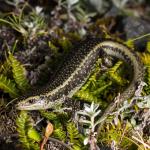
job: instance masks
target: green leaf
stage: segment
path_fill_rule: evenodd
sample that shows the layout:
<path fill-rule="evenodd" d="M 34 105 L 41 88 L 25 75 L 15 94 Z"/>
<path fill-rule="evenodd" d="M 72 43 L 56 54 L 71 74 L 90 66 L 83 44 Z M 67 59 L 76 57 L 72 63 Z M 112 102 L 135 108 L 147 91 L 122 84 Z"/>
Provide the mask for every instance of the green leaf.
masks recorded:
<path fill-rule="evenodd" d="M 57 114 L 53 112 L 49 112 L 45 110 L 40 110 L 40 112 L 42 116 L 50 121 L 57 120 L 58 118 Z"/>
<path fill-rule="evenodd" d="M 2 74 L 0 76 L 0 90 L 1 88 L 4 92 L 9 93 L 10 96 L 13 97 L 17 97 L 19 92 L 17 88 L 16 89 L 16 84 L 11 80 L 6 77 Z"/>
<path fill-rule="evenodd" d="M 63 38 L 58 41 L 61 46 L 65 52 L 69 52 L 67 51 L 72 48 L 72 43 L 70 42 L 68 38 L 64 37 L 61 37 Z"/>
<path fill-rule="evenodd" d="M 55 54 L 57 54 L 59 49 L 59 48 L 54 45 L 50 40 L 48 43 L 48 44 L 51 49 L 54 53 Z"/>
<path fill-rule="evenodd" d="M 15 82 L 17 83 L 19 90 L 20 88 L 23 92 L 25 91 L 30 87 L 28 81 L 26 77 L 26 71 L 22 64 L 10 53 L 9 54 L 9 58 L 8 58 L 10 61 L 12 68 L 13 76 L 15 80 Z"/>
<path fill-rule="evenodd" d="M 54 137 L 59 139 L 63 141 L 67 140 L 66 139 L 66 133 L 64 132 L 62 127 L 58 127 L 60 128 L 56 128 L 54 131 L 53 135 Z"/>
<path fill-rule="evenodd" d="M 73 148 L 73 150 L 83 150 L 82 147 L 78 146 L 79 145 L 74 145 Z"/>
<path fill-rule="evenodd" d="M 109 83 L 99 88 L 96 88 L 98 89 L 91 93 L 93 94 L 96 95 L 94 94 L 100 93 L 105 90 L 105 89 L 111 85 L 112 85 L 112 82 L 109 82 Z"/>
<path fill-rule="evenodd" d="M 140 56 L 142 60 L 145 65 L 150 65 L 150 53 L 143 53 L 141 54 L 140 52 Z"/>
<path fill-rule="evenodd" d="M 129 47 L 133 49 L 134 49 L 134 41 L 131 39 L 128 40 L 124 43 Z"/>
<path fill-rule="evenodd" d="M 71 144 L 73 144 L 74 149 L 75 147 L 78 148 L 76 147 L 81 148 L 81 146 L 83 143 L 83 139 L 82 135 L 78 132 L 78 130 L 73 122 L 71 122 L 67 124 L 68 137 Z"/>
<path fill-rule="evenodd" d="M 146 46 L 146 50 L 149 54 L 150 52 L 150 41 L 148 41 Z"/>
<path fill-rule="evenodd" d="M 28 131 L 28 136 L 31 140 L 32 139 L 37 142 L 40 142 L 42 138 L 41 137 L 39 133 L 33 128 L 30 128 Z"/>
<path fill-rule="evenodd" d="M 17 119 L 16 122 L 17 126 L 17 130 L 19 134 L 19 139 L 22 144 L 23 148 L 27 150 L 38 150 L 40 149 L 38 144 L 36 143 L 38 138 L 37 137 L 37 133 L 35 133 L 36 132 L 30 129 L 33 129 L 31 122 L 31 118 L 28 115 L 26 111 L 21 111 L 20 115 Z M 32 138 L 31 138 L 27 135 L 31 135 L 30 136 L 32 135 Z M 34 136 L 35 139 L 34 139 L 33 138 L 33 134 Z M 36 138 L 35 138 L 35 134 L 36 134 Z"/>
<path fill-rule="evenodd" d="M 92 101 L 101 103 L 101 101 L 94 95 L 88 91 L 81 90 L 77 92 L 77 94 L 76 92 L 74 96 L 79 98 L 82 99 L 83 99 L 88 102 L 92 102 Z M 100 105 L 101 105 L 101 104 L 100 103 Z"/>
<path fill-rule="evenodd" d="M 108 70 L 108 73 L 112 79 L 120 85 L 124 85 L 126 82 L 126 80 L 121 77 L 117 72 L 117 71 L 119 68 L 123 63 L 122 61 L 118 61 L 113 67 Z"/>

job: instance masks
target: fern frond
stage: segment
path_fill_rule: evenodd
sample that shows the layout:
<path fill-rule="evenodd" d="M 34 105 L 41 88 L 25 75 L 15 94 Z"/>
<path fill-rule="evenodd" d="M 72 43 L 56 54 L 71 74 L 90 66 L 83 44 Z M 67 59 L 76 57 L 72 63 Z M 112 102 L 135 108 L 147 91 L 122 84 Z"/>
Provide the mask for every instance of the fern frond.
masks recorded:
<path fill-rule="evenodd" d="M 94 95 L 97 95 L 104 91 L 105 89 L 112 85 L 112 84 L 111 80 L 109 83 L 104 85 L 104 86 L 101 87 L 96 89 L 96 90 L 92 92 Z"/>
<path fill-rule="evenodd" d="M 144 87 L 144 91 L 145 91 L 147 96 L 148 95 L 150 94 L 150 64 L 148 65 L 146 65 L 145 78 L 145 80 L 147 84 L 148 85 Z"/>
<path fill-rule="evenodd" d="M 7 76 L 11 71 L 11 67 L 8 61 L 8 59 L 6 59 L 6 61 L 2 64 L 0 64 L 0 73 L 2 73 L 2 74 Z"/>
<path fill-rule="evenodd" d="M 149 96 L 150 92 L 150 53 L 146 52 L 148 53 L 141 53 L 143 54 L 139 53 L 139 54 L 142 60 L 142 61 L 146 67 L 146 68 L 145 71 L 146 69 L 145 74 L 145 80 L 147 84 L 148 85 L 144 87 L 144 89 L 147 95 L 148 94 Z"/>
<path fill-rule="evenodd" d="M 150 86 L 150 65 L 148 65 L 146 69 L 146 81 L 149 86 Z"/>
<path fill-rule="evenodd" d="M 9 93 L 10 96 L 13 97 L 13 98 L 18 96 L 19 94 L 19 92 L 17 88 L 16 89 L 16 84 L 11 80 L 7 78 L 7 77 L 2 74 L 0 76 L 0 89 L 2 89 L 5 93 Z"/>
<path fill-rule="evenodd" d="M 38 133 L 36 129 L 32 128 L 29 128 L 28 131 L 28 137 L 33 140 L 37 142 L 40 142 L 42 138 L 41 137 L 39 133 Z"/>
<path fill-rule="evenodd" d="M 92 102 L 99 103 L 101 107 L 102 105 L 103 107 L 107 106 L 106 102 L 103 101 L 95 95 L 96 94 L 89 91 L 79 90 L 81 91 L 79 91 L 76 93 L 75 93 L 74 97 L 76 97 L 80 99 L 81 100 L 83 100 L 88 102 Z M 105 89 L 102 90 L 105 90 L 106 88 L 106 87 L 105 85 Z M 95 92 L 98 93 L 98 92 L 99 91 Z"/>
<path fill-rule="evenodd" d="M 122 61 L 118 61 L 114 66 L 104 73 L 102 74 L 100 74 L 100 67 L 97 63 L 97 67 L 96 65 L 95 69 L 90 77 L 83 87 L 82 86 L 81 90 L 77 91 L 74 96 L 80 99 L 81 100 L 85 100 L 85 101 L 98 103 L 102 106 L 105 107 L 107 106 L 107 102 L 102 100 L 101 101 L 102 97 L 107 97 L 107 100 L 109 96 L 110 100 L 114 97 L 113 96 L 111 93 L 108 97 L 108 92 L 110 91 L 112 84 L 113 86 L 113 81 L 118 84 L 122 86 L 123 85 L 125 85 L 128 81 L 126 79 L 122 78 L 120 74 L 122 73 L 120 68 L 123 63 Z M 107 96 L 106 95 L 107 93 Z"/>
<path fill-rule="evenodd" d="M 32 128 L 33 128 L 31 122 L 31 120 L 26 111 L 21 111 L 20 115 L 17 119 L 16 122 L 17 126 L 17 130 L 19 134 L 19 138 L 21 143 L 22 143 L 23 148 L 27 150 L 38 150 L 40 149 L 38 145 L 35 140 L 32 140 L 35 138 L 32 139 L 28 137 L 28 134 L 32 134 L 30 133 L 29 133 Z"/>
<path fill-rule="evenodd" d="M 146 45 L 146 52 L 150 53 L 150 41 L 148 41 Z"/>
<path fill-rule="evenodd" d="M 79 91 L 76 93 L 75 93 L 74 97 L 77 97 L 82 100 L 82 99 L 88 102 L 93 102 L 91 101 L 97 102 L 100 100 L 94 95 L 88 91 L 81 90 Z"/>
<path fill-rule="evenodd" d="M 82 90 L 85 90 L 91 87 L 91 85 L 95 87 L 96 87 L 97 75 L 100 71 L 100 69 L 101 59 L 98 59 L 98 61 L 96 63 L 95 69 L 94 70 L 90 77 L 86 83 L 82 88 Z"/>
<path fill-rule="evenodd" d="M 48 112 L 44 110 L 40 110 L 40 112 L 42 116 L 50 121 L 57 120 L 58 118 L 57 119 L 57 114 L 53 112 Z"/>
<path fill-rule="evenodd" d="M 19 89 L 23 91 L 25 91 L 29 88 L 29 84 L 27 79 L 26 76 L 26 71 L 22 64 L 10 53 L 9 52 L 9 57 L 8 59 L 10 60 L 12 68 L 13 76 L 15 80 L 15 81 L 17 84 Z"/>
<path fill-rule="evenodd" d="M 59 140 L 64 141 L 66 140 L 66 134 L 61 125 L 60 127 L 56 128 L 55 126 L 56 130 L 55 128 L 53 135 L 55 138 L 61 139 Z"/>
<path fill-rule="evenodd" d="M 116 81 L 119 85 L 124 85 L 126 82 L 125 81 L 117 72 L 118 68 L 124 63 L 122 61 L 118 61 L 113 67 L 108 70 L 108 73 L 112 79 Z"/>
<path fill-rule="evenodd" d="M 76 128 L 74 123 L 71 122 L 67 124 L 68 138 L 69 136 L 70 143 L 76 143 L 76 140 L 79 139 L 79 133 L 77 129 L 78 128 Z"/>
<path fill-rule="evenodd" d="M 139 53 L 140 57 L 141 57 L 142 61 L 145 65 L 150 65 L 150 53 Z"/>
<path fill-rule="evenodd" d="M 84 145 L 82 145 L 83 140 L 83 136 L 81 135 L 73 122 L 69 122 L 67 125 L 67 129 L 69 141 L 73 146 L 73 147 L 77 149 L 78 148 L 82 148 L 80 147 Z"/>
<path fill-rule="evenodd" d="M 109 71 L 109 72 L 114 73 L 118 70 L 118 68 L 124 63 L 122 61 L 118 61 Z"/>
<path fill-rule="evenodd" d="M 134 49 L 135 45 L 134 46 L 134 41 L 131 39 L 128 40 L 124 43 L 129 47 L 133 49 Z"/>
<path fill-rule="evenodd" d="M 58 42 L 61 46 L 65 52 L 69 52 L 67 51 L 72 48 L 72 44 L 68 38 L 64 37 L 62 37 L 62 38 L 58 40 Z"/>

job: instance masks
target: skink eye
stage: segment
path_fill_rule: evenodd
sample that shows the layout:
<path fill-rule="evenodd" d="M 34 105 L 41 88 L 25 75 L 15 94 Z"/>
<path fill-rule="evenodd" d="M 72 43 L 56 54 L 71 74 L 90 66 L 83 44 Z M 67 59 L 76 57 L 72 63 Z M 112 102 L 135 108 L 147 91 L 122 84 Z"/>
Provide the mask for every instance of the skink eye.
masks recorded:
<path fill-rule="evenodd" d="M 30 99 L 29 102 L 29 103 L 33 103 L 34 101 L 34 99 Z"/>

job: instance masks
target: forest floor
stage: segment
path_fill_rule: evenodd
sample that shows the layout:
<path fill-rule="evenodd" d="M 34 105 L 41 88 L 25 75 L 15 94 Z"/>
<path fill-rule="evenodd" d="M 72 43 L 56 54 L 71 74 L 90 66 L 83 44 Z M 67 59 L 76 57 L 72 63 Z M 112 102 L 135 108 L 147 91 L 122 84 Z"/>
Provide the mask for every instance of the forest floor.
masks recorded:
<path fill-rule="evenodd" d="M 36 1 L 32 0 L 10 1 L 1 1 L 0 2 L 0 150 L 18 150 L 22 149 L 33 150 L 61 150 L 65 149 L 80 150 L 108 150 L 150 150 L 150 2 L 147 0 L 120 1 L 111 0 L 107 1 L 103 0 L 82 0 L 50 0 Z M 44 110 L 34 110 L 30 111 L 17 109 L 16 104 L 30 96 L 37 96 L 43 94 L 45 87 L 48 87 L 55 78 L 55 74 L 70 52 L 75 50 L 82 41 L 89 41 L 93 38 L 107 39 L 121 43 L 133 51 L 138 58 L 142 65 L 143 75 L 141 82 L 136 85 L 133 95 L 127 99 L 114 110 L 107 117 L 99 132 L 97 130 L 101 124 L 100 116 L 102 116 L 105 109 L 118 98 L 118 93 L 122 93 L 130 84 L 134 77 L 133 66 L 119 59 L 109 56 L 104 56 L 97 60 L 95 68 L 92 72 L 88 80 L 74 96 L 61 105 L 55 105 L 52 109 Z"/>

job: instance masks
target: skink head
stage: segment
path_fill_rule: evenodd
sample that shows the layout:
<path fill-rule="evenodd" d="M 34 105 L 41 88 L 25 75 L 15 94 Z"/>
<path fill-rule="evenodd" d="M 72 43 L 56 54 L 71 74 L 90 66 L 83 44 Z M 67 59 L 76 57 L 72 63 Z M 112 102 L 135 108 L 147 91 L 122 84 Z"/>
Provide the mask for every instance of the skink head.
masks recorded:
<path fill-rule="evenodd" d="M 33 110 L 46 109 L 47 107 L 47 102 L 46 104 L 47 100 L 47 97 L 42 95 L 40 96 L 36 96 L 30 97 L 25 100 L 18 103 L 17 105 L 17 109 L 22 110 Z"/>

